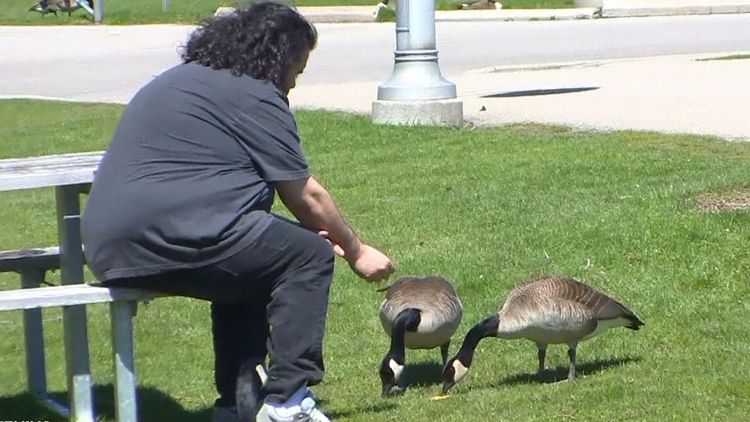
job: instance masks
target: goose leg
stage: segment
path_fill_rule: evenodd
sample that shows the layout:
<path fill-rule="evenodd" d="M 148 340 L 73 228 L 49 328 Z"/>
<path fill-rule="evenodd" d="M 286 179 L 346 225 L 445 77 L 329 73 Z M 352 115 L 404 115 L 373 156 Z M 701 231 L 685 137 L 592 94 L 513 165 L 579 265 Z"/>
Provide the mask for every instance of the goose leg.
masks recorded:
<path fill-rule="evenodd" d="M 538 370 L 536 375 L 538 380 L 542 380 L 544 376 L 545 370 L 545 363 L 547 344 L 541 343 L 537 343 L 538 353 Z"/>
<path fill-rule="evenodd" d="M 442 359 L 442 364 L 444 368 L 446 364 L 448 359 L 449 348 L 451 343 L 449 339 L 448 341 L 440 346 L 440 350 Z"/>
<path fill-rule="evenodd" d="M 573 342 L 574 343 L 569 343 L 569 347 L 568 354 L 570 360 L 568 377 L 568 381 L 573 381 L 576 376 L 576 353 L 577 343 Z"/>

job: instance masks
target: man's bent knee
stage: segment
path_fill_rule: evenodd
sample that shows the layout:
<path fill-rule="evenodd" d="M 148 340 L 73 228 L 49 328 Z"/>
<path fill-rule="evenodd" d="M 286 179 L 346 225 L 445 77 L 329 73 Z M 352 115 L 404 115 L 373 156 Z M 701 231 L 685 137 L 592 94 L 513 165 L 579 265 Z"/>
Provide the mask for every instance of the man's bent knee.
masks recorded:
<path fill-rule="evenodd" d="M 310 270 L 314 273 L 315 283 L 316 284 L 326 289 L 329 287 L 332 281 L 335 263 L 335 254 L 331 245 L 327 240 L 319 236 L 320 240 L 314 242 L 310 251 L 311 255 L 311 258 L 308 264 L 310 266 Z"/>
<path fill-rule="evenodd" d="M 313 247 L 312 252 L 314 256 L 314 261 L 322 265 L 329 266 L 333 268 L 335 261 L 335 254 L 333 250 L 333 246 L 324 238 L 318 235 L 317 241 L 313 242 Z"/>

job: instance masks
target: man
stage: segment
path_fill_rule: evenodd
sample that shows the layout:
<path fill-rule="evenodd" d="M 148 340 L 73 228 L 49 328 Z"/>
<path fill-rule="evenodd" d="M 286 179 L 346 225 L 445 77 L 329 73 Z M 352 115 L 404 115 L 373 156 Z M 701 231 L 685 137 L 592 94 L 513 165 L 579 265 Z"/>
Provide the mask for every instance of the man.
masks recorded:
<path fill-rule="evenodd" d="M 387 278 L 395 269 L 390 259 L 378 250 L 361 242 L 348 226 L 328 192 L 312 176 L 298 137 L 296 123 L 289 109 L 287 96 L 317 43 L 317 30 L 293 9 L 281 4 L 265 1 L 207 21 L 190 36 L 182 57 L 184 62 L 164 72 L 142 88 L 128 104 L 96 173 L 83 218 L 82 231 L 88 265 L 103 285 L 141 288 L 210 301 L 215 355 L 215 380 L 219 396 L 214 407 L 214 422 L 234 419 L 235 394 L 238 372 L 243 360 L 271 358 L 259 422 L 303 421 L 325 422 L 330 420 L 316 405 L 308 387 L 319 383 L 324 375 L 322 348 L 335 255 L 343 256 L 357 275 L 371 282 Z M 276 194 L 300 223 L 293 223 L 269 213 Z"/>

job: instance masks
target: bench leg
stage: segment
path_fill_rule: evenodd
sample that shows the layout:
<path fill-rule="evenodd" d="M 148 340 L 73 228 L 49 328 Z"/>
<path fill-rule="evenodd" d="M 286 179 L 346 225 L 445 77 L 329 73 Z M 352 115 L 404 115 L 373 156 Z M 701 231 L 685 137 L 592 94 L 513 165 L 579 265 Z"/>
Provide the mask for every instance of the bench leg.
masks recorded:
<path fill-rule="evenodd" d="M 110 313 L 113 353 L 113 371 L 115 375 L 115 413 L 117 422 L 138 422 L 137 411 L 137 400 L 136 393 L 137 381 L 134 363 L 133 320 L 138 302 L 119 301 L 110 303 Z"/>
<path fill-rule="evenodd" d="M 68 408 L 52 399 L 48 394 L 47 383 L 45 350 L 42 315 L 42 309 L 25 309 L 23 315 L 28 391 L 35 396 L 40 403 L 65 418 L 69 418 L 70 412 Z M 21 282 L 22 288 L 38 288 L 45 279 L 45 271 L 39 270 L 26 270 L 21 273 Z"/>
<path fill-rule="evenodd" d="M 67 382 L 69 401 L 71 409 L 71 418 L 77 422 L 94 422 L 92 380 L 89 361 L 88 333 L 86 309 L 86 305 L 63 306 L 63 321 Z M 84 260 L 81 241 L 80 226 L 81 213 L 80 208 L 80 187 L 73 185 L 56 187 L 56 199 L 58 234 L 61 257 L 61 284 L 66 285 L 84 283 Z"/>
<path fill-rule="evenodd" d="M 27 374 L 27 381 L 28 391 L 40 399 L 46 398 L 47 392 L 47 386 L 45 352 L 42 316 L 42 308 L 28 309 L 23 311 L 23 317 L 25 340 L 25 347 Z M 44 280 L 45 276 L 45 272 L 40 270 L 27 270 L 21 273 L 21 282 L 22 288 L 38 288 Z"/>
<path fill-rule="evenodd" d="M 50 397 L 47 388 L 47 365 L 44 344 L 44 326 L 42 322 L 42 309 L 23 309 L 23 323 L 24 337 L 26 341 L 26 382 L 29 392 L 35 396 L 40 403 L 64 418 L 70 418 L 70 410 Z M 21 287 L 25 289 L 31 289 L 41 286 L 44 281 L 44 270 L 24 270 L 21 274 Z"/>

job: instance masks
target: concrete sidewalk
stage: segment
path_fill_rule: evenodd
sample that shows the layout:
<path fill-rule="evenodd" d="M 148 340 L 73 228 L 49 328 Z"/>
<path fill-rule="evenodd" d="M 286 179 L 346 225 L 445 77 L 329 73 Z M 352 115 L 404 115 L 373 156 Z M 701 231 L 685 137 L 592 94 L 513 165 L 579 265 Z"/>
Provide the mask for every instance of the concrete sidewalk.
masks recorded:
<path fill-rule="evenodd" d="M 630 17 L 653 16 L 696 15 L 707 14 L 750 13 L 750 0 L 599 0 L 602 2 L 601 13 L 602 17 Z"/>
<path fill-rule="evenodd" d="M 578 0 L 579 7 L 564 9 L 507 9 L 485 10 L 435 10 L 435 22 L 462 21 L 528 21 L 585 19 L 619 17 L 633 17 L 714 14 L 737 13 L 750 13 L 750 0 Z M 315 23 L 374 22 L 376 18 L 377 7 L 374 3 L 372 6 L 310 7 L 299 7 L 300 12 Z"/>
<path fill-rule="evenodd" d="M 750 73 L 750 59 L 736 60 L 698 60 L 726 56 L 722 54 L 695 56 L 677 56 L 594 62 L 565 63 L 526 67 L 501 67 L 467 72 L 451 81 L 457 84 L 459 96 L 464 100 L 464 120 L 480 126 L 527 122 L 564 125 L 582 129 L 608 130 L 643 130 L 673 133 L 717 136 L 732 140 L 750 141 L 750 119 L 746 116 L 750 106 L 750 85 L 747 78 Z M 376 99 L 379 82 L 299 86 L 289 95 L 294 107 L 339 110 L 370 114 L 372 101 Z"/>

